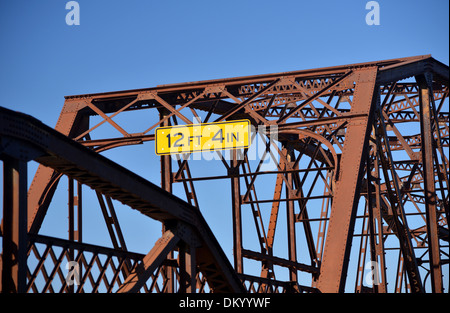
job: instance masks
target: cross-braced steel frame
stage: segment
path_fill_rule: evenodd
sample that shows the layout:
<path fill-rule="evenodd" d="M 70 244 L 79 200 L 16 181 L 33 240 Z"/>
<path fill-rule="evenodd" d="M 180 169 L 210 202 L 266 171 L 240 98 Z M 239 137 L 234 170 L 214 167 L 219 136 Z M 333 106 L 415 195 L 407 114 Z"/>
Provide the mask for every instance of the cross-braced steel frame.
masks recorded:
<path fill-rule="evenodd" d="M 54 131 L 30 117 L 6 110 L 1 111 L 0 154 L 4 167 L 2 241 L 2 292 L 300 292 L 442 292 L 448 287 L 449 129 L 448 95 L 449 91 L 449 68 L 428 55 L 300 71 L 158 86 L 153 88 L 72 96 L 68 95 Z M 207 162 L 188 154 L 160 157 L 160 188 L 100 155 L 105 150 L 154 142 L 154 129 L 161 126 L 236 120 L 249 119 L 253 126 L 252 141 L 262 147 L 256 157 L 249 148 L 215 153 L 217 172 L 199 176 L 192 170 L 192 162 Z M 231 201 L 232 228 L 228 230 L 233 242 L 232 261 L 228 259 L 202 215 L 209 207 L 201 208 L 197 182 L 228 180 L 231 193 L 219 193 L 216 201 L 226 198 Z M 117 200 L 162 223 L 163 235 L 146 255 L 129 251 L 111 200 Z M 83 184 L 93 189 L 110 235 L 112 248 L 83 243 Z M 39 234 L 59 181 L 64 176 L 68 176 L 69 206 L 68 238 L 55 238 Z M 148 112 L 150 122 L 138 131 L 127 131 L 132 120 L 119 118 L 127 112 Z M 63 266 L 70 261 L 76 261 L 79 283 L 69 286 Z M 27 163 L 30 159 L 41 163 L 27 193 Z M 183 186 L 185 201 L 173 196 L 174 185 Z M 107 126 L 109 131 L 97 132 Z M 265 167 L 268 160 L 272 167 Z"/>

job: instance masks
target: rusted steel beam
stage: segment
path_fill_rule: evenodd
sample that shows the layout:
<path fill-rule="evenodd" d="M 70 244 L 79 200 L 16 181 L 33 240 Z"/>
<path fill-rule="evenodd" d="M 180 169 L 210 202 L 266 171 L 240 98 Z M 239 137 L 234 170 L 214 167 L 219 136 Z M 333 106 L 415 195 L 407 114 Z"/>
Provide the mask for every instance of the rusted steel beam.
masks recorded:
<path fill-rule="evenodd" d="M 121 286 L 118 291 L 118 293 L 135 293 L 139 291 L 147 281 L 150 277 L 153 272 L 159 267 L 166 258 L 167 254 L 172 250 L 179 241 L 181 239 L 169 229 L 163 235 L 156 243 L 149 253 L 145 256 L 141 264 L 136 267 L 127 278 Z"/>
<path fill-rule="evenodd" d="M 237 153 L 233 150 L 233 158 L 232 158 L 228 174 L 231 179 L 231 189 L 232 205 L 233 227 L 233 247 L 234 263 L 234 267 L 237 273 L 243 273 L 244 270 L 243 265 L 243 258 L 242 251 L 243 247 L 242 238 L 242 226 L 241 205 L 240 186 L 240 182 L 239 177 L 234 175 L 239 174 L 239 166 L 237 158 Z"/>
<path fill-rule="evenodd" d="M 170 155 L 164 155 L 160 157 L 161 179 L 161 188 L 170 193 L 172 193 L 173 184 L 172 171 L 172 163 Z M 166 273 L 167 281 L 166 288 L 167 292 L 172 293 L 175 291 L 175 274 L 171 266 L 163 266 L 162 270 Z M 161 122 L 159 126 L 169 126 L 170 122 L 169 118 L 171 113 L 165 109 L 160 109 L 159 112 Z M 168 258 L 173 259 L 174 254 L 171 250 L 168 254 Z M 163 224 L 162 229 L 163 234 L 166 230 L 166 226 Z"/>
<path fill-rule="evenodd" d="M 364 154 L 367 149 L 371 129 L 369 123 L 376 102 L 373 97 L 377 72 L 377 67 L 355 71 L 356 90 L 351 112 L 365 114 L 363 118 L 351 121 L 348 126 L 345 145 L 340 164 L 340 170 L 339 179 L 336 184 L 328 229 L 321 266 L 321 270 L 317 287 L 324 292 L 343 292 L 345 288 L 350 249 L 357 205 L 365 161 Z"/>
<path fill-rule="evenodd" d="M 293 189 L 294 183 L 293 174 L 288 172 L 286 175 L 286 179 L 287 183 L 285 184 L 286 196 L 288 200 L 286 203 L 286 212 L 287 226 L 286 224 L 287 234 L 288 257 L 291 262 L 297 262 L 297 241 L 296 235 L 295 222 L 294 201 L 288 201 L 293 195 Z M 293 169 L 295 161 L 295 156 L 291 147 L 287 146 L 286 149 L 286 163 L 285 165 L 287 170 Z M 289 268 L 289 277 L 291 282 L 296 282 L 298 278 L 297 270 L 293 268 Z"/>
<path fill-rule="evenodd" d="M 370 229 L 371 233 L 371 260 L 373 265 L 378 267 L 378 271 L 376 271 L 380 280 L 378 284 L 374 284 L 374 291 L 380 293 L 387 293 L 386 264 L 384 247 L 383 226 L 383 215 L 382 210 L 380 186 L 379 182 L 380 180 L 379 161 L 377 157 L 377 145 L 372 143 L 372 155 L 368 156 L 367 167 L 367 200 L 368 198 L 367 204 L 372 225 Z"/>
<path fill-rule="evenodd" d="M 432 117 L 430 99 L 432 92 L 430 91 L 431 73 L 427 73 L 416 77 L 419 87 L 419 94 L 421 129 L 421 134 L 422 148 L 421 146 L 424 178 L 424 188 L 426 212 L 426 217 L 428 244 L 428 251 L 430 263 L 431 283 L 433 293 L 443 293 L 442 272 L 440 258 L 440 251 L 438 231 L 438 225 L 437 200 L 435 182 L 434 160 L 435 146 L 432 130 L 433 121 Z"/>
<path fill-rule="evenodd" d="M 128 97 L 132 97 L 142 92 L 154 91 L 155 90 L 162 93 L 177 92 L 189 90 L 198 90 L 212 85 L 217 86 L 222 84 L 235 86 L 238 85 L 248 85 L 261 82 L 269 82 L 281 76 L 290 76 L 308 78 L 315 76 L 323 76 L 335 74 L 343 74 L 349 69 L 376 66 L 382 68 L 388 67 L 393 68 L 406 62 L 414 62 L 426 59 L 430 59 L 431 55 L 417 56 L 393 59 L 371 62 L 367 62 L 336 66 L 313 69 L 268 74 L 219 79 L 193 82 L 160 85 L 156 87 L 128 90 L 117 92 L 108 92 L 77 95 L 66 96 L 65 99 L 77 99 L 89 97 L 94 97 L 98 99 L 105 99 L 114 97 L 116 99 Z"/>
<path fill-rule="evenodd" d="M 2 236 L 1 274 L 0 291 L 3 293 L 22 293 L 26 292 L 27 265 L 27 247 L 28 243 L 27 234 L 27 161 L 9 156 L 3 156 L 3 171 L 4 175 L 3 182 L 3 203 Z"/>

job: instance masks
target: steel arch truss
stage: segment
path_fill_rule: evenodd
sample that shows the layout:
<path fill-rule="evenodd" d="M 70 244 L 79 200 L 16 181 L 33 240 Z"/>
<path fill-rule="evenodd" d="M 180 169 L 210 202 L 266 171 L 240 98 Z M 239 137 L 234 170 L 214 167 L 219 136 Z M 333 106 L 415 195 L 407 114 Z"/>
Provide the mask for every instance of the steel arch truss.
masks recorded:
<path fill-rule="evenodd" d="M 40 164 L 26 198 L 28 227 L 7 229 L 7 223 L 14 223 L 19 206 L 14 199 L 24 189 L 12 184 L 17 166 L 24 166 L 15 149 L 8 148 L 6 142 L 13 134 L 2 129 L 2 158 L 4 163 L 3 274 L 8 271 L 9 281 L 3 276 L 3 288 L 33 292 L 98 291 L 99 285 L 108 292 L 193 292 L 216 291 L 283 292 L 444 292 L 443 274 L 448 278 L 449 126 L 448 97 L 448 67 L 428 55 L 300 71 L 158 86 L 153 88 L 72 96 L 67 97 L 56 127 L 57 131 L 86 147 L 92 160 L 105 150 L 153 142 L 156 127 L 241 119 L 249 119 L 253 126 L 252 140 L 257 148 L 212 153 L 218 165 L 217 172 L 207 176 L 195 176 L 193 162 L 207 162 L 189 154 L 160 157 L 161 187 L 155 194 L 162 199 L 171 198 L 174 186 L 179 184 L 184 191 L 183 212 L 178 212 L 162 200 L 156 204 L 138 197 L 131 187 L 134 181 L 125 181 L 115 185 L 106 174 L 94 175 L 84 167 L 82 160 L 73 159 L 69 165 L 48 155 L 56 153 L 48 148 L 45 156 L 32 154 L 26 160 L 37 160 Z M 229 180 L 231 194 L 219 195 L 231 199 L 233 254 L 232 268 L 201 214 L 199 192 L 194 188 L 197 181 Z M 111 199 L 118 200 L 163 223 L 163 235 L 147 255 L 129 252 Z M 95 190 L 114 248 L 98 247 L 83 243 L 81 216 L 83 183 Z M 61 175 L 69 176 L 69 239 L 60 239 L 38 235 Z M 81 287 L 66 286 L 61 267 L 63 260 L 81 263 Z M 129 112 L 146 110 L 151 118 L 138 130 L 124 116 Z M 15 256 L 8 244 L 17 245 L 21 234 L 27 238 L 22 254 Z M 15 258 L 27 263 L 26 259 L 35 258 L 34 263 L 17 272 Z M 45 276 L 44 287 L 34 284 L 37 274 Z M 258 265 L 258 273 L 246 271 L 249 263 Z M 58 276 L 61 281 L 57 290 L 51 284 Z M 50 258 L 54 266 L 49 269 L 42 265 Z M 107 271 L 113 272 L 112 278 L 104 278 Z"/>

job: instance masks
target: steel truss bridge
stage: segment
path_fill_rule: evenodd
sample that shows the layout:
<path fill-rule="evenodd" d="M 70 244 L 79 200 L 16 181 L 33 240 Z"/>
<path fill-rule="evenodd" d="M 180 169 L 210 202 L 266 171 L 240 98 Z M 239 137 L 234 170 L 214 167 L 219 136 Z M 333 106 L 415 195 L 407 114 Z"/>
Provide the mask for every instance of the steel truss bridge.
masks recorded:
<path fill-rule="evenodd" d="M 449 262 L 448 225 L 449 203 L 449 67 L 428 55 L 315 69 L 167 85 L 134 90 L 67 96 L 58 121 L 54 129 L 25 114 L 0 107 L 0 158 L 3 164 L 3 208 L 1 230 L 1 291 L 7 293 L 162 292 L 166 293 L 233 292 L 293 293 L 384 292 L 448 292 Z M 216 151 L 216 173 L 195 175 L 192 158 L 189 154 L 159 157 L 152 167 L 160 178 L 155 184 L 105 157 L 102 152 L 120 147 L 124 151 L 136 145 L 154 145 L 154 130 L 159 126 L 192 124 L 194 121 L 213 122 L 249 119 L 258 131 L 252 134 L 254 140 L 262 140 L 263 154 L 257 161 L 249 157 L 249 149 L 232 150 L 227 158 L 223 152 Z M 204 215 L 213 208 L 203 207 L 195 187 L 200 181 L 219 181 L 228 181 L 229 191 L 217 194 L 217 204 L 228 199 L 232 226 L 226 235 L 232 239 L 232 251 L 224 251 Z M 161 224 L 162 234 L 147 254 L 130 251 L 113 203 L 120 203 Z M 68 220 L 66 238 L 44 235 L 45 220 L 61 179 L 68 183 Z M 109 246 L 87 243 L 83 211 L 101 210 L 111 241 Z M 142 129 L 136 132 L 127 131 L 134 120 L 123 118 L 127 113 L 138 112 L 152 117 Z M 68 262 L 76 262 L 77 283 L 72 285 L 67 278 Z M 27 171 L 30 160 L 40 164 L 29 187 Z M 98 203 L 84 203 L 88 192 L 95 193 Z M 271 170 L 264 170 L 263 164 L 269 157 L 275 165 Z M 181 186 L 182 194 L 174 195 L 174 186 Z M 368 263 L 373 284 L 367 283 Z"/>

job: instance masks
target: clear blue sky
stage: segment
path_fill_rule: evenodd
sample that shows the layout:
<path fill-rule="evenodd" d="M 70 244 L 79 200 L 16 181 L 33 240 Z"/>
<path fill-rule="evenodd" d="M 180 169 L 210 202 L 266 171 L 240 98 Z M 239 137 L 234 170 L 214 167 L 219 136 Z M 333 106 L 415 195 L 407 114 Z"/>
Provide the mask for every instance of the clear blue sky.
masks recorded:
<path fill-rule="evenodd" d="M 319 1 L 263 1 L 241 0 L 215 1 L 80 0 L 80 26 L 68 26 L 65 22 L 66 13 L 65 0 L 0 0 L 0 105 L 32 115 L 50 126 L 55 126 L 66 95 L 80 94 L 150 87 L 163 84 L 296 70 L 427 54 L 449 65 L 449 1 L 443 0 L 380 0 L 380 26 L 368 26 L 365 22 L 367 0 Z M 232 210 L 226 206 L 215 212 L 203 212 L 209 222 L 220 226 L 211 226 L 231 259 L 231 225 L 229 219 Z M 117 160 L 133 158 L 142 166 L 141 172 L 157 171 L 155 176 L 142 175 L 159 184 L 159 163 L 141 163 L 148 155 L 136 153 L 132 155 L 118 155 Z M 128 229 L 129 236 L 142 236 L 142 232 L 133 234 L 133 225 L 141 223 L 138 217 L 127 217 L 133 224 Z M 65 209 L 59 212 L 61 223 L 50 227 L 65 229 L 66 213 Z M 153 241 L 142 248 L 132 245 L 131 250 L 143 252 L 152 247 Z M 212 198 L 207 184 L 198 183 L 197 187 Z M 60 204 L 66 205 L 67 194 L 61 193 Z M 151 233 L 156 238 L 161 234 L 159 229 Z"/>

